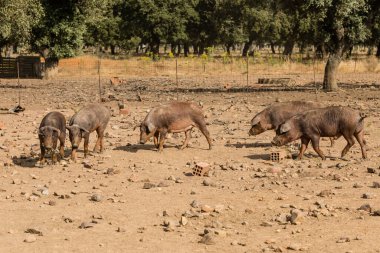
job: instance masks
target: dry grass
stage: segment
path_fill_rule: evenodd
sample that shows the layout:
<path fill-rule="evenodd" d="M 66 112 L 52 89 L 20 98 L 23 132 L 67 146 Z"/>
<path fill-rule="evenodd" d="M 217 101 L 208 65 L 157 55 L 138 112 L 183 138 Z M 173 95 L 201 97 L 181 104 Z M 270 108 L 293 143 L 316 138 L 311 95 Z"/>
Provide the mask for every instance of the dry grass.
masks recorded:
<path fill-rule="evenodd" d="M 113 76 L 126 77 L 169 76 L 175 76 L 176 70 L 176 59 L 162 59 L 158 61 L 153 61 L 147 57 L 135 57 L 125 60 L 99 59 L 92 56 L 82 56 L 79 57 L 61 60 L 59 64 L 59 76 L 74 77 L 84 77 L 97 75 L 100 63 L 100 72 L 101 76 L 109 77 Z M 232 76 L 246 75 L 247 67 L 246 59 L 241 58 L 236 58 L 232 59 L 222 58 L 203 59 L 199 58 L 178 58 L 178 76 Z M 311 74 L 313 73 L 322 74 L 325 66 L 325 62 L 319 61 L 314 63 L 310 61 L 306 63 L 286 61 L 282 61 L 278 59 L 259 59 L 250 59 L 248 72 L 252 74 L 289 75 L 298 74 Z M 371 57 L 363 60 L 348 60 L 341 63 L 339 70 L 340 74 L 347 73 L 380 73 L 380 67 L 379 60 L 375 57 Z"/>

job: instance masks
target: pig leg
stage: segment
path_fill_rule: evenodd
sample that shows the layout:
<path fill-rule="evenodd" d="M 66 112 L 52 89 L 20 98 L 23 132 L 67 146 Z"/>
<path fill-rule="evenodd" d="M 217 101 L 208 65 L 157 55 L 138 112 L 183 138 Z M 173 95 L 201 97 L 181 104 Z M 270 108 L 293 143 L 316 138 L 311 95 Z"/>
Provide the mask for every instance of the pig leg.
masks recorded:
<path fill-rule="evenodd" d="M 209 145 L 209 150 L 213 149 L 212 148 L 212 140 L 211 142 L 210 134 L 207 128 L 206 129 L 206 124 L 204 123 L 200 123 L 202 124 L 198 124 L 198 127 L 199 129 L 206 138 Z"/>
<path fill-rule="evenodd" d="M 297 158 L 299 160 L 301 160 L 308 145 L 310 141 L 310 139 L 308 138 L 301 138 L 301 145 L 300 152 Z"/>
<path fill-rule="evenodd" d="M 60 154 L 62 160 L 64 157 L 64 151 L 65 139 L 66 135 L 61 135 L 60 137 L 59 135 L 60 147 Z"/>
<path fill-rule="evenodd" d="M 322 151 L 320 150 L 319 145 L 319 137 L 315 137 L 312 139 L 311 140 L 313 148 L 318 154 L 322 159 L 322 160 L 326 160 L 326 158 Z"/>
<path fill-rule="evenodd" d="M 159 131 L 155 132 L 153 140 L 154 140 L 154 144 L 157 149 L 159 146 L 159 132 L 157 132 Z"/>
<path fill-rule="evenodd" d="M 165 130 L 164 132 L 160 132 L 160 138 L 158 152 L 162 152 L 163 151 L 163 147 L 164 143 L 167 133 Z"/>
<path fill-rule="evenodd" d="M 71 159 L 75 162 L 76 162 L 77 154 L 76 156 L 77 148 L 73 148 L 71 154 Z"/>
<path fill-rule="evenodd" d="M 42 166 L 45 162 L 45 149 L 41 144 L 40 146 L 41 152 L 40 159 L 40 163 Z"/>
<path fill-rule="evenodd" d="M 56 151 L 57 145 L 57 138 L 53 143 L 53 145 L 51 153 L 52 161 L 54 165 L 57 161 L 57 155 Z"/>
<path fill-rule="evenodd" d="M 347 144 L 343 150 L 341 154 L 341 157 L 344 157 L 352 146 L 354 145 L 355 141 L 353 136 L 351 135 L 344 135 L 344 137 L 347 141 Z"/>
<path fill-rule="evenodd" d="M 99 128 L 95 131 L 97 131 L 97 141 L 93 151 L 96 152 L 102 152 L 103 150 L 103 143 L 104 133 L 104 129 L 100 128 Z"/>
<path fill-rule="evenodd" d="M 89 146 L 89 133 L 86 133 L 84 136 L 84 156 L 86 159 L 88 152 L 89 154 L 88 144 Z"/>
<path fill-rule="evenodd" d="M 185 140 L 183 144 L 180 149 L 182 150 L 187 147 L 188 143 L 190 139 L 191 133 L 191 129 L 190 129 L 186 131 L 185 132 Z"/>
<path fill-rule="evenodd" d="M 366 147 L 365 148 L 366 143 L 364 139 L 364 131 L 360 131 L 359 133 L 355 133 L 354 135 L 357 140 L 359 143 L 361 148 L 362 154 L 363 159 L 366 159 L 367 158 Z"/>

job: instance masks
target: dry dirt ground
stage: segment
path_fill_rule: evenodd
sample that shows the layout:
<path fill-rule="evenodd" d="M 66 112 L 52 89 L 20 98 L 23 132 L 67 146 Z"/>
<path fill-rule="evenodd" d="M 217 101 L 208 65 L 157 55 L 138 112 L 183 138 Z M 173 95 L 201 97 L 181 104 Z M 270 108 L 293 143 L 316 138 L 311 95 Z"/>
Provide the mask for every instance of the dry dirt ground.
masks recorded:
<path fill-rule="evenodd" d="M 182 151 L 177 148 L 182 142 L 184 134 L 173 135 L 168 141 L 163 153 L 156 152 L 151 142 L 145 145 L 138 145 L 139 131 L 133 129 L 145 116 L 149 108 L 178 98 L 175 93 L 145 90 L 140 93 L 142 101 L 137 101 L 135 92 L 123 87 L 106 87 L 103 96 L 110 100 L 123 100 L 129 115 L 119 115 L 116 101 L 106 102 L 114 109 L 105 140 L 106 151 L 102 154 L 94 154 L 85 159 L 80 151 L 78 164 L 69 162 L 70 144 L 67 137 L 66 156 L 59 164 L 40 167 L 37 163 L 39 151 L 37 129 L 42 118 L 48 111 L 61 111 L 68 118 L 80 107 L 97 99 L 96 92 L 88 82 L 72 82 L 23 80 L 22 84 L 28 88 L 21 90 L 22 105 L 27 109 L 19 114 L 0 114 L 0 120 L 5 126 L 0 132 L 0 252 L 291 252 L 295 251 L 314 252 L 380 252 L 380 183 L 380 145 L 379 112 L 380 90 L 376 88 L 344 90 L 338 93 L 287 92 L 229 93 L 225 92 L 179 93 L 179 99 L 199 102 L 203 107 L 214 143 L 213 150 L 207 150 L 207 142 L 198 130 L 193 130 L 190 147 Z M 343 160 L 339 155 L 346 142 L 341 137 L 332 148 L 327 139 L 321 141 L 321 148 L 329 157 L 323 162 L 309 146 L 302 162 L 288 158 L 277 164 L 267 160 L 271 152 L 281 150 L 296 154 L 296 145 L 276 149 L 269 144 L 275 132 L 267 132 L 255 137 L 248 137 L 249 123 L 253 115 L 277 100 L 317 100 L 328 105 L 349 105 L 370 114 L 365 120 L 369 159 L 362 160 L 359 146 L 357 142 Z M 14 88 L 16 80 L 1 80 L 1 109 L 16 106 L 18 90 Z M 192 176 L 191 172 L 196 162 L 207 162 L 212 166 L 209 177 Z M 96 133 L 91 133 L 90 148 L 95 145 Z"/>

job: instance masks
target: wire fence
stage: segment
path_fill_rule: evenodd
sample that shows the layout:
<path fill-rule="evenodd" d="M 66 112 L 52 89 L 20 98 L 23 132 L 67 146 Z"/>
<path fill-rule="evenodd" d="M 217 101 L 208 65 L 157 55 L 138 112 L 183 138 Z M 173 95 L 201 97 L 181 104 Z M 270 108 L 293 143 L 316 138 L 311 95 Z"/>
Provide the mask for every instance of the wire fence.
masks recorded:
<path fill-rule="evenodd" d="M 93 101 L 131 100 L 136 99 L 136 95 L 157 91 L 174 97 L 191 92 L 237 92 L 286 91 L 317 91 L 321 88 L 326 60 L 306 59 L 301 58 L 289 60 L 273 57 L 200 57 L 162 58 L 158 60 L 154 60 L 149 57 L 134 57 L 127 59 L 110 59 L 91 56 L 80 57 L 60 60 L 56 75 L 47 79 L 41 80 L 21 79 L 19 84 L 15 79 L 0 79 L 0 90 L 2 97 L 2 104 L 13 104 L 20 103 L 41 103 L 47 106 L 57 105 L 64 107 L 65 100 L 76 105 Z M 345 60 L 341 63 L 337 77 L 339 87 L 346 89 L 358 89 L 362 88 L 375 89 L 380 88 L 380 62 L 378 58 L 372 57 L 358 57 L 350 60 Z M 42 96 L 48 97 L 48 100 L 38 99 Z M 24 88 L 20 94 L 20 87 Z"/>
<path fill-rule="evenodd" d="M 179 58 L 165 58 L 158 60 L 153 60 L 148 57 L 138 57 L 122 60 L 105 59 L 87 56 L 60 61 L 57 79 L 85 79 L 91 77 L 100 76 L 103 81 L 115 84 L 126 83 L 130 80 L 139 79 L 156 79 L 160 81 L 154 85 L 155 89 L 180 88 L 221 88 L 225 89 L 238 88 L 285 88 L 299 88 L 313 86 L 318 89 L 323 80 L 325 61 L 312 59 L 304 60 L 285 60 L 277 58 L 239 57 L 201 57 Z M 380 60 L 374 57 L 363 59 L 346 60 L 341 63 L 337 78 L 338 82 L 344 86 L 351 85 L 379 85 L 380 75 Z"/>

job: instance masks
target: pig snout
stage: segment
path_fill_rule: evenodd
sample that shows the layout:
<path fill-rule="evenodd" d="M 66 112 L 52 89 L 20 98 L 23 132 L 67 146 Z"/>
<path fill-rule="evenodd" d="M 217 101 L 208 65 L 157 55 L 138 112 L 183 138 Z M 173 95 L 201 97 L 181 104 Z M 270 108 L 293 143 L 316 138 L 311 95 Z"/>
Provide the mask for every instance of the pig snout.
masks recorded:
<path fill-rule="evenodd" d="M 271 142 L 272 145 L 277 146 L 282 146 L 283 144 L 278 136 L 276 136 L 276 138 L 275 136 Z"/>
<path fill-rule="evenodd" d="M 72 148 L 77 149 L 78 147 L 78 145 L 77 144 L 73 144 L 72 147 Z"/>

